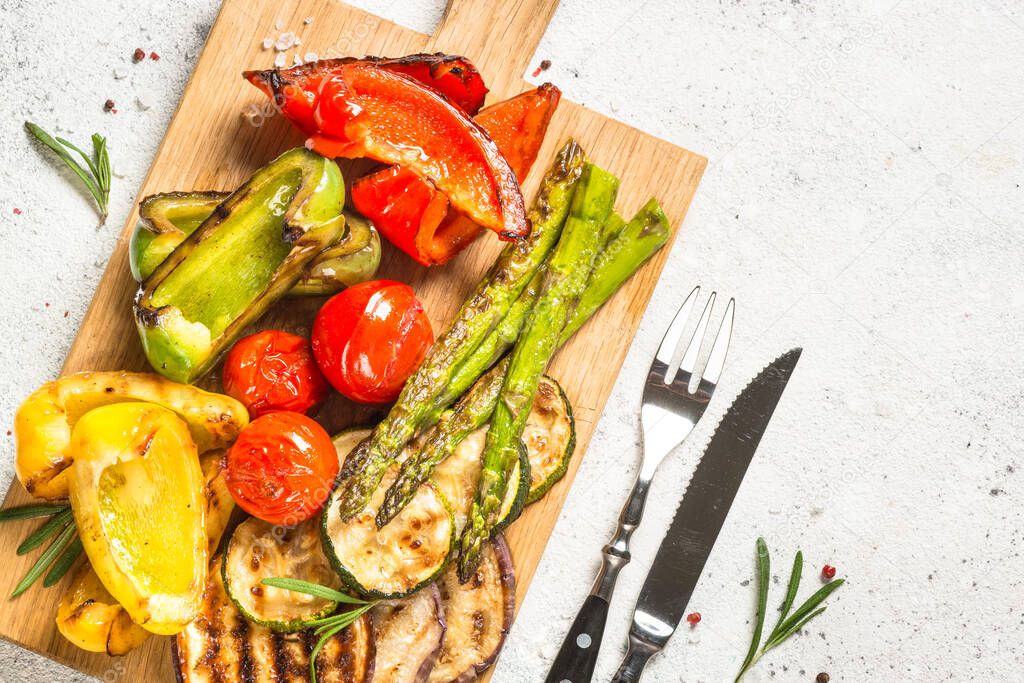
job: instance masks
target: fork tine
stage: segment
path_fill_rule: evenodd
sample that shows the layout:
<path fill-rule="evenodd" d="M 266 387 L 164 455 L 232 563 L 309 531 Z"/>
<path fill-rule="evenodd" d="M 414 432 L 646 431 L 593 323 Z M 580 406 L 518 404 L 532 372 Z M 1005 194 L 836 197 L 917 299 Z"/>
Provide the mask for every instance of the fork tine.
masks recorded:
<path fill-rule="evenodd" d="M 703 373 L 703 379 L 712 384 L 717 384 L 720 378 L 730 344 L 734 318 L 735 304 L 735 299 L 730 299 Z"/>
<path fill-rule="evenodd" d="M 680 308 L 665 334 L 656 355 L 656 359 L 666 365 L 670 364 L 674 355 L 693 306 L 696 301 L 700 291 L 700 286 L 696 286 L 688 296 Z"/>
<path fill-rule="evenodd" d="M 696 366 L 700 353 L 703 341 L 717 294 L 716 292 L 712 292 L 702 314 L 698 324 L 688 344 L 679 367 L 679 370 L 689 373 L 692 379 L 695 375 Z"/>

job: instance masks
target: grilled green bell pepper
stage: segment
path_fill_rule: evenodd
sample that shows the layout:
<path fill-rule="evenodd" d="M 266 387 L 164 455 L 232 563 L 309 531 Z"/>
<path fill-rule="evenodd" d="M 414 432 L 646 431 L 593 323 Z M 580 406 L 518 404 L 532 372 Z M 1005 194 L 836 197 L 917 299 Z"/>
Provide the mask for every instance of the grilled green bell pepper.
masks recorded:
<path fill-rule="evenodd" d="M 162 261 L 204 221 L 229 194 L 225 192 L 204 191 L 200 192 L 174 192 L 151 195 L 140 202 L 140 219 L 130 240 L 129 253 L 132 274 L 138 282 L 144 281 Z M 289 292 L 289 296 L 329 296 L 347 287 L 372 279 L 379 265 L 381 254 L 381 243 L 379 235 L 371 223 L 361 216 L 345 211 L 346 230 L 344 237 L 318 254 L 303 272 L 302 277 Z"/>
<path fill-rule="evenodd" d="M 347 231 L 345 237 L 318 254 L 304 271 L 299 280 L 289 292 L 289 296 L 321 296 L 333 294 L 347 287 L 371 280 L 376 273 L 381 259 L 381 241 L 378 233 L 370 221 L 357 214 L 345 212 Z"/>
<path fill-rule="evenodd" d="M 139 221 L 131 238 L 129 249 L 130 266 L 134 278 L 140 282 L 146 279 L 174 250 L 184 239 L 198 228 L 230 194 L 226 192 L 199 191 L 164 193 L 148 196 L 139 205 Z"/>
<path fill-rule="evenodd" d="M 229 197 L 150 274 L 135 297 L 134 312 L 144 351 L 153 369 L 173 380 L 189 384 L 210 369 L 244 329 L 294 286 L 309 263 L 343 234 L 345 220 L 342 211 L 345 190 L 342 175 L 336 163 L 301 147 L 288 151 L 258 171 Z"/>

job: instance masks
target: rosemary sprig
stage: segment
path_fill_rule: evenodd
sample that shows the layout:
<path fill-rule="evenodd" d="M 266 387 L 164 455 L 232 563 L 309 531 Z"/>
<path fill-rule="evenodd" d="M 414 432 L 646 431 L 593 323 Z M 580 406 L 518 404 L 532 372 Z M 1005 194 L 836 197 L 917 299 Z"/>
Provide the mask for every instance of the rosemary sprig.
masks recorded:
<path fill-rule="evenodd" d="M 354 609 L 310 622 L 307 627 L 315 627 L 314 633 L 320 638 L 310 653 L 310 683 L 317 683 L 316 668 L 316 661 L 320 651 L 329 639 L 354 623 L 377 604 L 353 597 L 329 587 L 296 579 L 284 578 L 269 578 L 261 580 L 262 584 L 318 597 L 338 603 L 358 606 Z"/>
<path fill-rule="evenodd" d="M 50 566 L 56 559 L 76 538 L 77 530 L 74 524 L 68 524 L 61 532 L 49 547 L 42 553 L 33 566 L 15 588 L 10 597 L 15 598 L 27 590 Z"/>
<path fill-rule="evenodd" d="M 20 556 L 28 553 L 40 546 L 55 533 L 66 525 L 72 518 L 72 513 L 69 507 L 54 515 L 21 543 L 16 550 L 16 554 Z"/>
<path fill-rule="evenodd" d="M 59 137 L 55 138 L 51 136 L 34 123 L 26 121 L 24 126 L 34 137 L 53 151 L 81 180 L 95 200 L 99 208 L 101 224 L 107 219 L 111 177 L 110 163 L 106 145 L 106 139 L 102 136 L 94 133 L 91 138 L 93 148 L 91 157 L 69 141 Z M 76 152 L 85 163 L 84 167 L 72 156 L 71 151 Z"/>
<path fill-rule="evenodd" d="M 790 611 L 794 603 L 799 586 L 803 564 L 802 552 L 798 551 L 794 559 L 786 595 L 777 624 L 761 646 L 761 638 L 764 625 L 770 576 L 770 559 L 767 546 L 763 538 L 757 538 L 758 605 L 752 642 L 746 657 L 735 679 L 736 683 L 768 652 L 781 644 L 804 627 L 810 621 L 825 611 L 826 607 L 820 607 L 824 600 L 844 583 L 844 579 L 838 579 L 825 584 L 790 615 Z"/>
<path fill-rule="evenodd" d="M 17 555 L 24 555 L 39 547 L 56 535 L 56 540 L 43 552 L 18 584 L 10 597 L 14 598 L 20 595 L 46 572 L 43 582 L 44 587 L 50 587 L 59 582 L 74 564 L 83 549 L 73 517 L 72 509 L 67 504 L 34 504 L 0 510 L 0 522 L 30 519 L 41 517 L 50 517 L 47 521 L 23 540 L 16 550 Z"/>
<path fill-rule="evenodd" d="M 19 506 L 0 510 L 0 522 L 20 520 L 41 517 L 48 517 L 61 512 L 69 508 L 66 504 L 31 504 L 29 505 Z"/>

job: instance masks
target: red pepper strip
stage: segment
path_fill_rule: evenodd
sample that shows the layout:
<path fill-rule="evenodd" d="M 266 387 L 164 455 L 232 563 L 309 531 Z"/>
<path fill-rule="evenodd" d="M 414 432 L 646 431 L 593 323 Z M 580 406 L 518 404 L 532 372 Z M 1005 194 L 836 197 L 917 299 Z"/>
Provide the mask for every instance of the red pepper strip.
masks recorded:
<path fill-rule="evenodd" d="M 440 92 L 470 115 L 475 115 L 482 105 L 488 90 L 475 66 L 464 57 L 453 55 L 420 53 L 398 58 L 365 57 L 361 58 L 351 57 L 319 60 L 283 70 L 245 71 L 243 76 L 275 100 L 289 120 L 308 136 L 318 133 L 313 114 L 321 83 L 332 75 L 335 69 L 343 65 L 355 63 L 372 63 L 382 68 L 407 75 Z"/>
<path fill-rule="evenodd" d="M 358 179 L 352 186 L 351 195 L 355 208 L 370 220 L 389 241 L 422 265 L 437 265 L 445 263 L 479 236 L 481 228 L 467 216 L 450 207 L 446 196 L 428 181 L 399 166 L 392 166 Z M 536 158 L 545 135 L 547 127 L 560 99 L 560 91 L 550 83 L 484 109 L 475 119 L 488 133 L 509 162 L 520 182 L 524 180 Z"/>
<path fill-rule="evenodd" d="M 403 73 L 440 92 L 471 116 L 476 115 L 481 108 L 488 91 L 481 76 L 473 64 L 463 57 L 436 53 L 412 55 L 398 59 L 384 60 L 377 63 L 382 67 L 399 73 Z"/>
<path fill-rule="evenodd" d="M 366 157 L 391 164 L 400 164 L 429 179 L 447 195 L 452 204 L 481 224 L 509 239 L 521 238 L 530 232 L 522 196 L 513 170 L 484 130 L 444 96 L 413 79 L 364 60 L 339 64 L 316 82 L 318 89 L 310 90 L 302 84 L 284 80 L 280 71 L 248 72 L 248 79 L 281 104 L 283 113 L 310 135 L 307 146 L 326 157 Z M 307 115 L 312 109 L 312 128 Z"/>

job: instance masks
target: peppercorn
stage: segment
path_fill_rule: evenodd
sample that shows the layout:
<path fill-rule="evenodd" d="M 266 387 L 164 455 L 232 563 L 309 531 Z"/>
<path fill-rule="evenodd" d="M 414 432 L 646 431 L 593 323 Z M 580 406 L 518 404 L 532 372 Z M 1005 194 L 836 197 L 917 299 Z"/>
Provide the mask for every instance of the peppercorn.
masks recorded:
<path fill-rule="evenodd" d="M 132 62 L 137 63 L 141 61 L 146 57 L 146 53 L 140 48 L 135 48 L 132 57 Z"/>
<path fill-rule="evenodd" d="M 836 568 L 827 564 L 822 567 L 822 575 L 826 580 L 830 580 L 835 577 L 836 572 Z"/>
<path fill-rule="evenodd" d="M 154 51 L 151 51 L 149 55 L 150 59 L 154 61 L 158 61 L 160 59 L 160 55 Z"/>
<path fill-rule="evenodd" d="M 686 618 L 688 622 L 691 626 L 695 626 L 697 624 L 702 620 L 702 615 L 698 612 L 695 612 L 688 614 Z"/>
<path fill-rule="evenodd" d="M 104 102 L 104 111 L 109 113 L 111 112 L 116 113 L 115 104 L 113 100 L 109 99 Z"/>
<path fill-rule="evenodd" d="M 816 676 L 815 683 L 829 683 L 830 679 L 830 675 L 826 672 L 821 672 Z"/>

